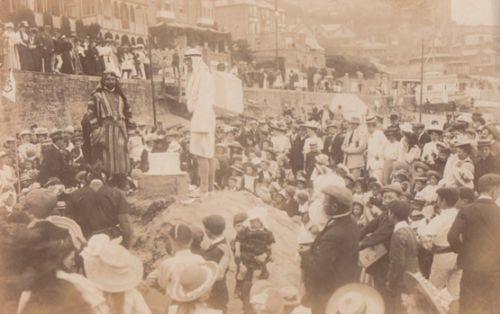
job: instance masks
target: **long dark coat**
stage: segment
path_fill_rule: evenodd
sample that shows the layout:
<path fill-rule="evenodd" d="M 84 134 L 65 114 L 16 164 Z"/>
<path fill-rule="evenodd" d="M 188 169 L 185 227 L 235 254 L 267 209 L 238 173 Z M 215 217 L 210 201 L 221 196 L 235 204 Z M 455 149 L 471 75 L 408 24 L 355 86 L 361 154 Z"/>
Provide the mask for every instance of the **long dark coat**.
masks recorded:
<path fill-rule="evenodd" d="M 358 226 L 354 219 L 350 215 L 341 218 L 330 220 L 324 229 L 316 238 L 311 249 L 311 254 L 313 269 L 312 279 L 314 291 L 310 297 L 313 313 L 324 313 L 327 301 L 335 290 L 344 285 L 358 280 L 358 256 L 359 234 Z"/>

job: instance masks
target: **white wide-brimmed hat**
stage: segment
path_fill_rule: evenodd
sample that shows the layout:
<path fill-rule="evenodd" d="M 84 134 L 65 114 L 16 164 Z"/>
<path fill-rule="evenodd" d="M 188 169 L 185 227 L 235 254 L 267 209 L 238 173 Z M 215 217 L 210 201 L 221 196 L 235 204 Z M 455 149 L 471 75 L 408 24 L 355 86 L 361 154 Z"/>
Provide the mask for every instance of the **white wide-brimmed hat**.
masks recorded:
<path fill-rule="evenodd" d="M 195 263 L 187 265 L 179 274 L 174 274 L 172 278 L 172 283 L 168 289 L 168 293 L 173 300 L 183 303 L 195 301 L 210 291 L 218 276 L 218 264 L 208 260 L 207 262 Z"/>
<path fill-rule="evenodd" d="M 327 308 L 325 313 L 332 313 L 347 314 L 356 313 L 375 314 L 384 313 L 385 307 L 384 302 L 380 294 L 372 287 L 358 283 L 351 283 L 340 288 L 334 293 L 328 302 Z"/>
<path fill-rule="evenodd" d="M 106 292 L 113 293 L 123 292 L 133 289 L 142 281 L 143 275 L 143 265 L 140 259 L 133 255 L 125 248 L 118 244 L 118 240 L 111 240 L 107 235 L 99 234 L 90 238 L 87 246 L 80 255 L 83 257 L 85 271 L 88 278 L 94 283 L 96 287 Z"/>

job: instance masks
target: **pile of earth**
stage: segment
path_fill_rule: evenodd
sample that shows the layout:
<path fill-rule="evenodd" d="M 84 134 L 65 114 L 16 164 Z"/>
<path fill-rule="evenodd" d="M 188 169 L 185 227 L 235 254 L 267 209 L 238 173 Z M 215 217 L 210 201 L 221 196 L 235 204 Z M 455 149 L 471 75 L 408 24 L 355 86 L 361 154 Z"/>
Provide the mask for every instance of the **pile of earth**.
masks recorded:
<path fill-rule="evenodd" d="M 249 193 L 245 192 L 219 191 L 211 195 L 206 196 L 190 204 L 186 204 L 173 198 L 152 200 L 143 200 L 135 198 L 130 199 L 132 206 L 132 221 L 137 240 L 133 248 L 134 253 L 143 260 L 146 275 L 153 270 L 162 260 L 169 256 L 167 252 L 168 243 L 167 236 L 169 226 L 179 223 L 184 223 L 188 225 L 202 227 L 202 220 L 206 215 L 215 214 L 223 216 L 226 221 L 226 229 L 225 236 L 229 240 L 234 238 L 235 232 L 232 226 L 233 216 L 238 213 L 247 211 L 256 207 L 266 207 L 268 212 L 267 222 L 269 229 L 273 232 L 276 242 L 273 246 L 273 260 L 268 266 L 270 274 L 269 280 L 279 288 L 290 284 L 298 286 L 300 279 L 300 272 L 297 251 L 296 233 L 299 225 L 282 211 L 264 204 L 260 199 Z M 240 306 L 238 301 L 231 299 L 229 308 L 235 310 Z M 231 289 L 234 273 L 234 267 L 231 267 L 228 275 Z"/>

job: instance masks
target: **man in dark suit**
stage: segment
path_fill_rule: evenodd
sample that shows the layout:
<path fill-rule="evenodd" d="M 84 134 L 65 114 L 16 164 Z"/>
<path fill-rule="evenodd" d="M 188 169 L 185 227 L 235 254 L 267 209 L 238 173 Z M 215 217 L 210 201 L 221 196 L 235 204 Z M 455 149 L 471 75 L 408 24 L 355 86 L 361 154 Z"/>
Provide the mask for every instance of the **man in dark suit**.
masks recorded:
<path fill-rule="evenodd" d="M 483 313 L 488 314 L 498 313 L 500 305 L 500 208 L 495 201 L 500 197 L 500 175 L 494 174 L 486 174 L 479 179 L 478 183 L 479 197 L 475 202 L 460 210 L 448 234 L 448 240 L 453 251 L 458 252 L 457 265 L 463 269 L 462 279 L 460 286 L 460 296 L 459 301 L 461 314 Z"/>
<path fill-rule="evenodd" d="M 292 139 L 291 143 L 291 147 L 289 155 L 290 163 L 293 173 L 295 174 L 299 171 L 304 169 L 304 153 L 303 155 L 305 141 L 307 137 L 307 130 L 305 126 L 300 126 L 296 135 Z"/>
<path fill-rule="evenodd" d="M 484 139 L 478 141 L 477 146 L 478 144 L 478 157 L 476 161 L 474 166 L 475 172 L 475 186 L 478 187 L 478 179 L 484 175 L 489 173 L 493 173 L 500 174 L 500 160 L 494 156 L 491 150 L 492 145 L 494 144 L 494 140 Z"/>
<path fill-rule="evenodd" d="M 219 266 L 220 273 L 218 279 L 214 284 L 207 302 L 211 307 L 226 313 L 227 309 L 227 304 L 229 300 L 229 296 L 226 279 L 226 276 L 230 259 L 230 248 L 223 234 L 225 229 L 225 221 L 223 217 L 218 215 L 211 215 L 204 218 L 203 221 L 205 232 L 211 243 L 208 249 L 202 255 L 206 260 L 216 262 Z"/>
<path fill-rule="evenodd" d="M 328 126 L 327 130 L 329 135 L 325 138 L 324 145 L 323 153 L 329 156 L 330 162 L 331 164 L 335 165 L 342 162 L 343 160 L 342 144 L 344 140 L 344 137 L 341 131 L 340 122 L 335 120 Z"/>
<path fill-rule="evenodd" d="M 328 301 L 334 291 L 346 284 L 357 281 L 358 277 L 358 250 L 359 232 L 358 227 L 351 215 L 352 194 L 350 190 L 341 187 L 331 186 L 324 189 L 325 200 L 323 206 L 324 213 L 328 216 L 329 220 L 325 227 L 317 236 L 311 248 L 310 255 L 311 262 L 309 266 L 311 269 L 307 272 L 311 274 L 312 290 L 310 295 L 312 314 L 321 314 L 325 313 L 325 309 Z"/>
<path fill-rule="evenodd" d="M 389 203 L 400 198 L 403 192 L 399 185 L 388 185 L 383 188 L 383 199 L 381 208 L 384 212 L 371 221 L 361 230 L 361 234 L 359 248 L 361 250 L 383 244 L 388 252 L 390 249 L 390 243 L 394 228 L 396 222 L 386 209 Z M 389 264 L 389 253 L 383 256 L 372 264 L 366 270 L 373 278 L 375 287 L 382 295 L 386 301 L 388 296 L 386 288 L 386 281 Z"/>
<path fill-rule="evenodd" d="M 401 294 L 405 292 L 405 288 L 403 279 L 406 272 L 415 273 L 419 271 L 418 260 L 418 247 L 417 236 L 414 230 L 408 225 L 408 219 L 410 212 L 410 207 L 408 203 L 400 200 L 395 200 L 387 205 L 387 213 L 397 221 L 394 227 L 394 232 L 391 238 L 390 244 L 389 265 L 386 284 L 389 294 L 391 302 L 387 303 L 387 313 L 401 313 L 405 311 L 401 302 Z"/>
<path fill-rule="evenodd" d="M 38 42 L 37 46 L 39 46 L 41 50 L 42 57 L 43 63 L 43 72 L 52 72 L 53 70 L 52 58 L 54 51 L 54 41 L 50 33 L 51 29 L 51 26 L 45 25 L 43 30 L 38 37 Z"/>
<path fill-rule="evenodd" d="M 84 235 L 87 239 L 96 234 L 106 234 L 111 238 L 117 238 L 121 235 L 123 239 L 122 245 L 128 248 L 132 243 L 133 231 L 129 219 L 129 205 L 123 193 L 116 188 L 103 184 L 103 178 L 98 174 L 91 174 L 86 179 L 91 182 L 86 186 L 75 191 L 67 197 L 67 215 L 78 223 L 81 228 Z"/>
<path fill-rule="evenodd" d="M 431 141 L 430 135 L 425 131 L 425 125 L 422 123 L 417 123 L 413 126 L 413 130 L 417 137 L 417 142 L 419 147 L 422 149 L 425 144 Z"/>
<path fill-rule="evenodd" d="M 52 145 L 47 146 L 42 152 L 42 158 L 38 180 L 42 185 L 46 183 L 49 178 L 55 177 L 60 179 L 65 186 L 73 186 L 75 183 L 75 173 L 70 164 L 71 157 L 69 153 L 66 149 L 65 141 L 61 130 L 58 130 L 51 133 L 50 136 L 52 140 Z"/>

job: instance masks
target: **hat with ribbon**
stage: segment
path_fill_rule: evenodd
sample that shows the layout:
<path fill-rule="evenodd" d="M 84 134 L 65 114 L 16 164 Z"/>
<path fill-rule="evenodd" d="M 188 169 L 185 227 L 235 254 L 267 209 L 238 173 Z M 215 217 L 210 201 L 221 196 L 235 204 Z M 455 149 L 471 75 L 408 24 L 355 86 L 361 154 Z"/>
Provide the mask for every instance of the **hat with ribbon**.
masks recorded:
<path fill-rule="evenodd" d="M 132 254 L 125 248 L 118 244 L 118 240 L 111 240 L 106 234 L 98 234 L 93 236 L 89 239 L 87 247 L 81 253 L 87 278 L 93 282 L 96 287 L 105 292 L 113 293 L 124 292 L 133 289 L 142 281 L 143 275 L 143 265 L 140 259 Z"/>
<path fill-rule="evenodd" d="M 172 277 L 172 282 L 167 289 L 169 295 L 175 302 L 185 303 L 194 301 L 210 292 L 218 276 L 218 264 L 212 261 L 206 261 L 208 262 L 195 263 L 186 265 L 179 274 L 174 274 Z"/>

